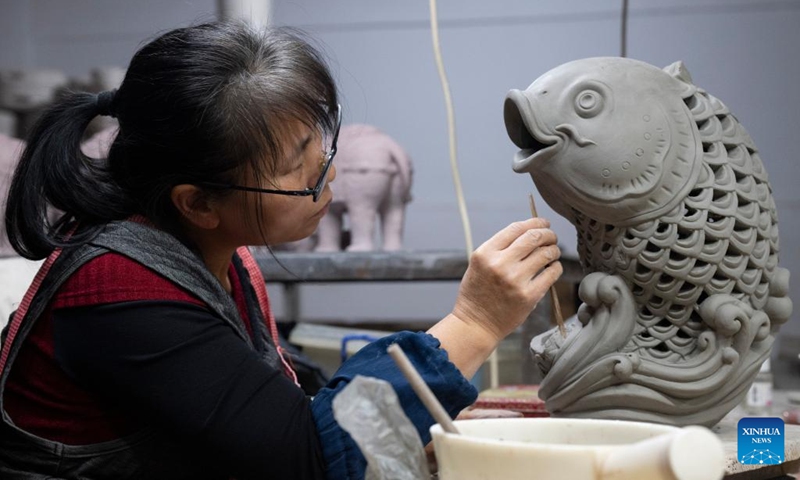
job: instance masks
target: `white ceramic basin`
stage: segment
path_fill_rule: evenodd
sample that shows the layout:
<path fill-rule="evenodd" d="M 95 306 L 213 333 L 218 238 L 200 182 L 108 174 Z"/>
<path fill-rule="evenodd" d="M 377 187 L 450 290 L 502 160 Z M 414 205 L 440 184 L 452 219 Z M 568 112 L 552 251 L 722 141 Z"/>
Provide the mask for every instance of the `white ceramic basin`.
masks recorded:
<path fill-rule="evenodd" d="M 724 471 L 724 456 L 721 442 L 707 429 L 699 427 L 680 428 L 649 423 L 607 420 L 540 418 L 516 418 L 455 421 L 460 435 L 445 433 L 438 424 L 431 428 L 441 480 L 523 480 L 643 479 L 654 480 L 662 479 L 677 480 L 691 479 L 712 480 L 722 478 Z"/>

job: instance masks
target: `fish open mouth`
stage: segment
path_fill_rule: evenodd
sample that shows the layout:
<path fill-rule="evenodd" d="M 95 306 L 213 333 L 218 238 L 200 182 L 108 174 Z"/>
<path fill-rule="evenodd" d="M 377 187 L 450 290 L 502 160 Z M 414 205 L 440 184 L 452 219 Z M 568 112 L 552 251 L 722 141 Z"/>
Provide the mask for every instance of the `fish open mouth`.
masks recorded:
<path fill-rule="evenodd" d="M 508 135 L 512 141 L 521 150 L 514 155 L 513 169 L 517 172 L 529 172 L 533 162 L 546 160 L 554 156 L 562 146 L 563 140 L 560 136 L 547 133 L 537 124 L 535 114 L 523 92 L 516 90 L 511 90 L 507 96 L 504 105 L 504 119 Z"/>

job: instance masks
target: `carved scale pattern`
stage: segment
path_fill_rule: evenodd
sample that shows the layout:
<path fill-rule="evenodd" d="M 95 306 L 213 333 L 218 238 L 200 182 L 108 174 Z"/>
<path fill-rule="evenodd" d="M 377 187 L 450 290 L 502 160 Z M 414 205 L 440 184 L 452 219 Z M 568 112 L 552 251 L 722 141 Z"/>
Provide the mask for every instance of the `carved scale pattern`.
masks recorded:
<path fill-rule="evenodd" d="M 618 274 L 625 278 L 640 307 L 637 330 L 627 348 L 646 356 L 678 362 L 691 356 L 695 350 L 697 336 L 707 329 L 697 312 L 698 305 L 710 295 L 721 293 L 731 294 L 758 310 L 763 308 L 769 297 L 769 282 L 775 271 L 779 247 L 776 210 L 766 172 L 756 148 L 749 135 L 723 103 L 703 90 L 699 89 L 684 100 L 698 126 L 704 150 L 702 170 L 698 182 L 681 204 L 659 219 L 624 228 L 601 224 L 574 211 L 578 236 L 578 251 L 585 270 Z"/>

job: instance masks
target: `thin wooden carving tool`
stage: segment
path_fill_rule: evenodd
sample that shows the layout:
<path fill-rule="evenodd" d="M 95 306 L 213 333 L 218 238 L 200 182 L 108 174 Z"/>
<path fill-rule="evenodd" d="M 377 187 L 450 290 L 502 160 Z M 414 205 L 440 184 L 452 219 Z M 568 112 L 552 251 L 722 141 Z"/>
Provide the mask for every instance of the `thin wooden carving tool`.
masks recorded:
<path fill-rule="evenodd" d="M 566 337 L 566 331 L 560 305 L 555 287 L 553 284 L 550 288 L 551 299 L 559 331 L 563 337 Z M 531 214 L 533 218 L 538 217 L 534 201 L 533 195 L 529 193 L 529 202 Z"/>

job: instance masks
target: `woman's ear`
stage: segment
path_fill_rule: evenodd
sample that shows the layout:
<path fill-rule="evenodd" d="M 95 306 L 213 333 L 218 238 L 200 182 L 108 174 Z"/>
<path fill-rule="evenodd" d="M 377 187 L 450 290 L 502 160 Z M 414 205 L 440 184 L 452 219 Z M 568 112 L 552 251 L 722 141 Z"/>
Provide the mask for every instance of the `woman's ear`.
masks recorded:
<path fill-rule="evenodd" d="M 184 219 L 197 228 L 206 229 L 214 229 L 220 224 L 220 215 L 214 203 L 201 189 L 194 185 L 186 184 L 173 186 L 171 193 L 171 199 L 176 209 Z"/>

